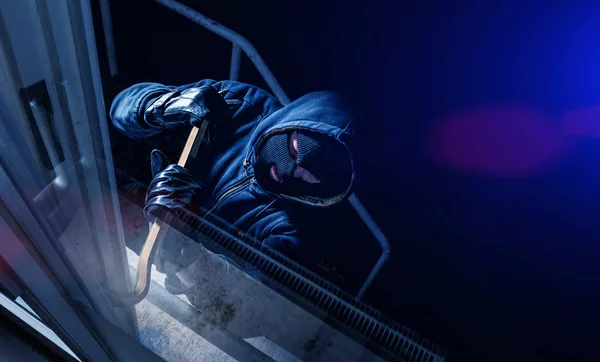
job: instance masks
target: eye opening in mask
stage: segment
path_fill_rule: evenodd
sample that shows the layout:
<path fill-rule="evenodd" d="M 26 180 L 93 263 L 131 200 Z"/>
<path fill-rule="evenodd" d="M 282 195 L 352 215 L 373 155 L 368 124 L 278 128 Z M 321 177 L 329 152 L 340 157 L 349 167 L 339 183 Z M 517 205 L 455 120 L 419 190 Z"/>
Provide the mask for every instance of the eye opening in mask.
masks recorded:
<path fill-rule="evenodd" d="M 290 133 L 288 140 L 288 145 L 290 154 L 294 160 L 298 160 L 298 150 L 297 131 L 294 131 Z"/>
<path fill-rule="evenodd" d="M 306 182 L 310 184 L 316 184 L 321 183 L 321 180 L 313 174 L 310 170 L 300 166 L 296 163 L 293 176 L 296 178 Z M 299 156 L 298 131 L 293 131 L 289 136 L 288 142 L 289 150 L 290 154 L 295 161 L 298 161 Z"/>

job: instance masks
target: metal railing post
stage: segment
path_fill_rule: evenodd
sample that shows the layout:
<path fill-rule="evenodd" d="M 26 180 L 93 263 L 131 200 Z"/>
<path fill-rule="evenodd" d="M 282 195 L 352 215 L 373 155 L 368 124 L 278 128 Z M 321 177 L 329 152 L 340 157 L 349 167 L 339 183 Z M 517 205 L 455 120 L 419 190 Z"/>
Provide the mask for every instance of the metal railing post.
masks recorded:
<path fill-rule="evenodd" d="M 364 294 L 389 257 L 391 250 L 390 244 L 384 234 L 355 194 L 353 194 L 349 197 L 349 201 L 379 243 L 382 249 L 382 253 L 376 264 L 370 273 L 365 282 L 357 294 L 357 298 L 361 298 Z"/>
<path fill-rule="evenodd" d="M 110 72 L 112 76 L 116 75 L 118 71 L 117 66 L 116 54 L 114 42 L 114 38 L 110 10 L 110 5 L 109 0 L 101 0 L 100 3 L 101 16 L 102 20 L 102 25 L 104 32 L 104 37 L 108 59 L 109 67 Z"/>
<path fill-rule="evenodd" d="M 239 80 L 239 75 L 241 64 L 242 53 L 241 49 L 238 45 L 234 43 L 232 46 L 232 53 L 229 79 L 235 81 Z"/>

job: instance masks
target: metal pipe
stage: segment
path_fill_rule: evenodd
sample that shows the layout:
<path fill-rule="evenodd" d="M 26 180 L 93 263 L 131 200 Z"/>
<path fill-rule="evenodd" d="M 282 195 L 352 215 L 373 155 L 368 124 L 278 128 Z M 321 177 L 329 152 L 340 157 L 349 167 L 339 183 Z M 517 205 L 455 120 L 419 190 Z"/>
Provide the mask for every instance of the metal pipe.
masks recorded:
<path fill-rule="evenodd" d="M 361 298 L 364 294 L 388 258 L 391 252 L 390 244 L 384 234 L 355 194 L 352 194 L 348 200 L 357 212 L 379 243 L 382 249 L 382 253 L 378 261 L 370 273 L 365 282 L 357 294 L 357 298 Z"/>
<path fill-rule="evenodd" d="M 232 54 L 231 61 L 230 74 L 229 79 L 235 81 L 239 80 L 239 76 L 241 64 L 242 53 L 241 49 L 238 45 L 234 43 L 232 46 Z"/>
<path fill-rule="evenodd" d="M 104 37 L 105 43 L 108 59 L 109 65 L 109 69 L 112 76 L 114 76 L 118 73 L 117 64 L 116 53 L 114 43 L 114 39 L 111 16 L 110 11 L 110 4 L 109 0 L 100 0 L 100 6 L 102 22 L 104 33 Z"/>
<path fill-rule="evenodd" d="M 182 15 L 218 35 L 239 46 L 245 53 L 248 56 L 280 102 L 285 105 L 289 104 L 290 100 L 273 75 L 258 52 L 249 41 L 239 34 L 228 28 L 188 7 L 174 0 L 154 0 L 158 3 Z"/>
<path fill-rule="evenodd" d="M 389 257 L 389 253 L 382 253 L 376 264 L 370 273 L 365 282 L 359 291 L 356 296 L 358 300 L 359 299 L 363 297 L 367 289 L 378 274 L 382 267 Z"/>

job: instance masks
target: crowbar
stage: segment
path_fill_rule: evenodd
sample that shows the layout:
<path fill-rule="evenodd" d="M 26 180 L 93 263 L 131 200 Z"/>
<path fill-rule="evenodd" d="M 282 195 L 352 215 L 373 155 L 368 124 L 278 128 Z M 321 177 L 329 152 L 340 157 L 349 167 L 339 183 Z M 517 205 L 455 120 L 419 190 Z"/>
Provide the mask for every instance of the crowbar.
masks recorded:
<path fill-rule="evenodd" d="M 138 265 L 136 273 L 136 281 L 134 291 L 124 294 L 120 294 L 108 289 L 108 293 L 115 302 L 127 305 L 137 304 L 145 298 L 149 290 L 152 263 L 159 244 L 158 237 L 162 226 L 166 224 L 166 220 L 160 221 L 155 219 L 151 226 L 147 237 L 139 257 Z M 185 167 L 189 157 L 195 157 L 201 141 L 203 139 L 207 129 L 208 121 L 204 120 L 199 129 L 195 125 L 190 132 L 177 164 L 180 166 Z"/>

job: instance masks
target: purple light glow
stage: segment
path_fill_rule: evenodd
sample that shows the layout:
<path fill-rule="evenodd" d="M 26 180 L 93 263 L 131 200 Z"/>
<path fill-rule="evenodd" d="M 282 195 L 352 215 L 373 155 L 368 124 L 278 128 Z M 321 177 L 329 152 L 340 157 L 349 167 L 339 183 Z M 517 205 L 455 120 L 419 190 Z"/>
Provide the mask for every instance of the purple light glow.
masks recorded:
<path fill-rule="evenodd" d="M 527 176 L 541 172 L 562 158 L 566 150 L 567 141 L 566 136 L 562 129 L 553 125 L 545 114 L 531 109 L 512 106 L 491 106 L 454 113 L 442 118 L 433 126 L 429 135 L 429 151 L 435 163 L 447 167 L 480 175 L 500 177 L 516 177 Z"/>
<path fill-rule="evenodd" d="M 570 135 L 588 138 L 600 138 L 600 106 L 596 106 L 594 107 L 589 107 L 577 109 L 567 112 L 562 119 L 562 125 L 566 133 Z"/>

